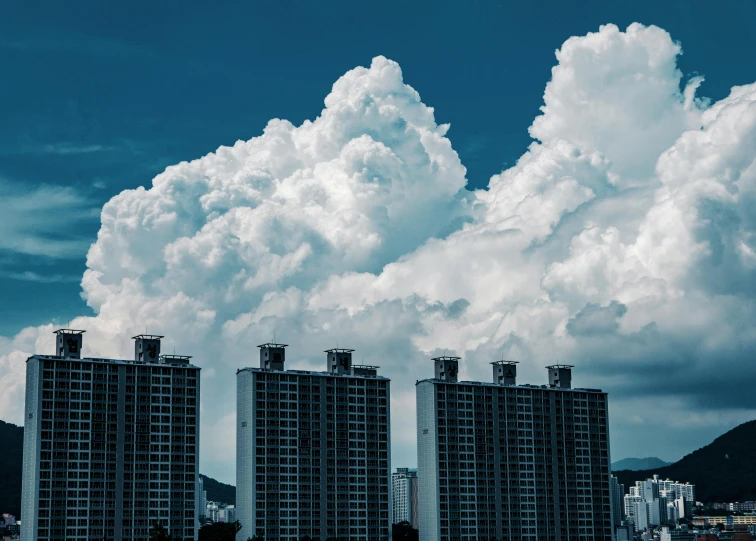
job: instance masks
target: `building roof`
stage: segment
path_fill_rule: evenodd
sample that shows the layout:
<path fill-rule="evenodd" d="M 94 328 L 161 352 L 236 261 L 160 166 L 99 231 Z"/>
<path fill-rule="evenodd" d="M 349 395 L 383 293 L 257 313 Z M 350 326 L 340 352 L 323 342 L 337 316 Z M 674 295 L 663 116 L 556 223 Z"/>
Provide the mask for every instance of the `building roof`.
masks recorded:
<path fill-rule="evenodd" d="M 40 360 L 51 360 L 75 362 L 88 362 L 108 364 L 142 365 L 157 366 L 165 366 L 200 369 L 201 367 L 184 362 L 178 363 L 167 362 L 163 363 L 149 362 L 127 359 L 89 358 L 91 357 L 75 358 L 70 358 L 52 355 L 44 355 L 36 354 L 29 357 L 26 361 L 36 358 Z M 161 355 L 161 358 L 175 358 L 189 360 L 191 356 L 167 355 Z"/>
<path fill-rule="evenodd" d="M 313 371 L 297 370 L 276 370 L 252 367 L 246 367 L 237 370 L 237 375 L 241 372 L 246 372 L 244 371 L 259 373 L 281 374 L 292 375 L 307 375 L 329 377 L 343 378 L 376 379 L 390 381 L 390 378 L 378 375 L 373 376 L 367 375 L 355 375 L 347 373 L 338 374 L 337 373 Z M 359 367 L 364 367 L 364 365 L 352 365 Z M 371 367 L 375 369 L 379 367 Z"/>
<path fill-rule="evenodd" d="M 416 381 L 416 386 L 425 382 L 450 385 L 466 385 L 513 389 L 512 388 L 554 391 L 575 392 L 584 392 L 606 394 L 608 393 L 600 389 L 582 388 L 572 388 L 552 387 L 548 385 L 518 384 L 520 385 L 506 385 L 490 382 L 464 381 L 447 381 L 434 378 L 428 378 Z"/>

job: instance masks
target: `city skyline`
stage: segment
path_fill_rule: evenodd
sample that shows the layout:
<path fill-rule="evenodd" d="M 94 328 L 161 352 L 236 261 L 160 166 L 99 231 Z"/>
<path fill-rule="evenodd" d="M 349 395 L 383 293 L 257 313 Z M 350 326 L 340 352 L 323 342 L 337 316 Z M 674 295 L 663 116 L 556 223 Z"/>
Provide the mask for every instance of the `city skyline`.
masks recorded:
<path fill-rule="evenodd" d="M 419 463 L 416 471 L 401 467 L 391 474 L 390 380 L 378 374 L 379 366 L 353 363 L 354 349 L 326 349 L 326 371 L 290 370 L 286 365 L 286 343 L 259 344 L 259 366 L 237 370 L 237 506 L 209 504 L 198 469 L 200 368 L 189 363 L 191 356 L 161 353 L 162 335 L 135 335 L 133 359 L 88 358 L 83 349 L 85 329 L 56 329 L 53 354 L 36 354 L 27 359 L 23 469 L 22 523 L 4 514 L 6 524 L 20 526 L 23 539 L 45 541 L 100 538 L 148 540 L 151 525 L 166 527 L 174 539 L 195 540 L 206 510 L 211 522 L 239 541 L 247 539 L 387 539 L 392 524 L 417 520 L 421 541 L 447 541 L 510 538 L 543 540 L 616 541 L 643 532 L 642 539 L 651 539 L 654 530 L 664 538 L 694 539 L 693 527 L 716 540 L 723 527 L 741 529 L 743 539 L 752 539 L 756 515 L 723 518 L 724 526 L 714 527 L 716 519 L 696 497 L 696 485 L 659 476 L 636 480 L 627 493 L 610 470 L 608 395 L 601 390 L 573 386 L 572 364 L 547 365 L 548 385 L 517 384 L 517 361 L 493 361 L 491 382 L 459 381 L 459 356 L 434 357 L 432 377 L 416 382 Z M 752 510 L 755 502 L 709 503 L 709 509 Z"/>
<path fill-rule="evenodd" d="M 520 381 L 539 383 L 543 365 L 575 364 L 583 386 L 608 391 L 612 459 L 653 455 L 672 462 L 746 420 L 756 418 L 756 401 L 745 382 L 753 379 L 756 263 L 754 58 L 726 60 L 756 44 L 745 22 L 756 16 L 750 3 L 734 2 L 696 8 L 685 2 L 536 9 L 511 3 L 389 6 L 375 14 L 301 5 L 287 25 L 279 8 L 199 9 L 194 6 L 103 10 L 94 4 L 34 10 L 19 5 L 2 7 L 0 44 L 11 83 L 2 90 L 9 106 L 0 169 L 0 290 L 7 307 L 0 319 L 0 420 L 24 424 L 25 360 L 34 353 L 53 350 L 55 328 L 87 329 L 87 354 L 97 358 L 130 358 L 134 335 L 166 335 L 162 351 L 191 351 L 202 372 L 200 471 L 234 484 L 236 415 L 233 374 L 254 361 L 257 344 L 281 339 L 292 345 L 290 369 L 321 370 L 323 349 L 348 348 L 392 381 L 392 463 L 416 467 L 415 381 L 425 379 L 430 358 L 458 355 L 460 380 L 487 381 L 490 361 L 518 361 Z"/>

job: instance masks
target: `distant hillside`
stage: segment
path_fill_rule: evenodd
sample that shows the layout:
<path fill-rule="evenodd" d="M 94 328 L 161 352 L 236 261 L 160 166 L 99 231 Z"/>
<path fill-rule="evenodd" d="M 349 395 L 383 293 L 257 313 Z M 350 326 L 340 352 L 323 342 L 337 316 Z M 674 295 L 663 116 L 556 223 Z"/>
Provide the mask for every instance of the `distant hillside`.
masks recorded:
<path fill-rule="evenodd" d="M 199 475 L 203 480 L 203 487 L 206 492 L 207 500 L 217 502 L 236 505 L 236 488 L 232 485 L 225 484 L 201 474 Z"/>
<path fill-rule="evenodd" d="M 696 499 L 705 503 L 721 501 L 728 502 L 750 500 L 756 499 L 756 433 L 756 421 L 750 421 L 735 428 L 716 439 L 710 444 L 686 456 L 679 461 L 667 466 L 639 471 L 614 471 L 619 481 L 627 487 L 633 485 L 636 480 L 642 480 L 657 474 L 664 478 L 696 484 Z"/>
<path fill-rule="evenodd" d="M 645 458 L 626 458 L 613 463 L 611 464 L 612 471 L 627 470 L 635 471 L 659 468 L 672 464 L 655 457 L 649 457 Z"/>
<path fill-rule="evenodd" d="M 7 512 L 20 518 L 23 455 L 23 428 L 0 420 L 0 515 Z"/>

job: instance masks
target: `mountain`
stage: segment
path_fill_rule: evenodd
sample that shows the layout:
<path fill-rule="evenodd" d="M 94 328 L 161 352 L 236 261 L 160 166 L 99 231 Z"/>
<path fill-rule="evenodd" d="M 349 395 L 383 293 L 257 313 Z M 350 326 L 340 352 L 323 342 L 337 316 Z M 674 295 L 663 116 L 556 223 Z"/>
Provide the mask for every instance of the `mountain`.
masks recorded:
<path fill-rule="evenodd" d="M 20 518 L 23 455 L 23 428 L 0 420 L 0 468 L 0 514 L 8 513 Z"/>
<path fill-rule="evenodd" d="M 231 504 L 235 505 L 236 499 L 236 488 L 232 485 L 225 484 L 202 474 L 199 475 L 203 480 L 203 487 L 206 493 L 207 500 L 222 503 Z"/>
<path fill-rule="evenodd" d="M 756 461 L 756 421 L 749 421 L 716 438 L 712 443 L 691 453 L 675 463 L 662 467 L 638 471 L 614 471 L 620 483 L 625 483 L 626 489 L 636 481 L 646 479 L 657 473 L 663 479 L 668 478 L 682 482 L 689 482 L 696 485 L 696 499 L 705 503 L 742 501 L 756 499 L 756 469 L 753 465 Z"/>
<path fill-rule="evenodd" d="M 669 465 L 670 463 L 664 461 L 656 457 L 649 457 L 645 458 L 626 458 L 613 463 L 611 466 L 612 471 L 627 470 L 635 471 L 659 468 Z"/>

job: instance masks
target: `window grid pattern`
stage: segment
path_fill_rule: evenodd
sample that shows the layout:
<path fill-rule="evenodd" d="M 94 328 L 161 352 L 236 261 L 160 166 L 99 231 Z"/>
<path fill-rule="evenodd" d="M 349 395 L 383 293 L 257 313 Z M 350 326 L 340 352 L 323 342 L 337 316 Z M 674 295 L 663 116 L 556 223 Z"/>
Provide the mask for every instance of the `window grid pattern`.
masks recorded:
<path fill-rule="evenodd" d="M 432 380 L 421 384 L 433 385 L 436 398 L 439 536 L 441 540 L 469 541 L 491 538 L 547 541 L 551 540 L 610 541 L 611 535 L 610 479 L 606 393 L 591 391 L 441 382 Z"/>
<path fill-rule="evenodd" d="M 198 425 L 197 414 L 198 368 L 191 366 L 171 366 L 163 364 L 99 359 L 70 359 L 48 356 L 36 356 L 29 360 L 40 365 L 41 399 L 38 404 L 39 485 L 33 499 L 38 519 L 30 538 L 42 541 L 101 539 L 147 540 L 150 526 L 157 519 L 178 539 L 195 539 L 195 491 Z"/>
<path fill-rule="evenodd" d="M 253 468 L 253 489 L 249 491 L 240 486 L 241 492 L 250 492 L 256 533 L 264 535 L 266 539 L 298 540 L 305 536 L 316 538 L 334 537 L 368 541 L 388 539 L 390 518 L 389 495 L 390 464 L 389 427 L 389 381 L 385 378 L 245 369 L 255 377 L 252 387 L 254 414 L 251 422 L 239 430 L 254 430 L 254 451 L 239 468 Z"/>

